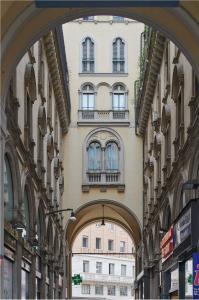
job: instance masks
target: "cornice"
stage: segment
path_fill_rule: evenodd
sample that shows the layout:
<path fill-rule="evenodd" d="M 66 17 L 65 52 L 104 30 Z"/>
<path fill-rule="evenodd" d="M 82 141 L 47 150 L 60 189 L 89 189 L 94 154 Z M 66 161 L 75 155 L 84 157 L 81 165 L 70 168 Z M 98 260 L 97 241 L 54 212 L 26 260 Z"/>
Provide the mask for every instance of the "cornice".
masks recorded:
<path fill-rule="evenodd" d="M 60 61 L 59 58 L 58 50 L 56 46 L 55 35 L 51 30 L 48 34 L 43 37 L 43 39 L 47 60 L 52 83 L 55 96 L 55 100 L 57 105 L 58 115 L 59 115 L 60 123 L 63 133 L 67 133 L 68 129 L 68 126 L 70 122 L 70 109 L 68 106 L 68 102 L 67 96 L 69 95 L 68 86 L 65 86 L 65 84 L 62 75 L 62 66 Z"/>
<path fill-rule="evenodd" d="M 160 70 L 165 44 L 165 37 L 160 34 L 161 33 L 156 33 L 154 43 L 151 43 L 150 48 L 150 56 L 148 59 L 147 71 L 145 73 L 144 84 L 143 82 L 142 92 L 139 100 L 140 108 L 138 118 L 139 127 L 139 131 L 140 135 L 144 135 L 148 120 L 151 108 L 151 103 L 152 105 L 155 90 L 157 81 L 157 77 Z"/>

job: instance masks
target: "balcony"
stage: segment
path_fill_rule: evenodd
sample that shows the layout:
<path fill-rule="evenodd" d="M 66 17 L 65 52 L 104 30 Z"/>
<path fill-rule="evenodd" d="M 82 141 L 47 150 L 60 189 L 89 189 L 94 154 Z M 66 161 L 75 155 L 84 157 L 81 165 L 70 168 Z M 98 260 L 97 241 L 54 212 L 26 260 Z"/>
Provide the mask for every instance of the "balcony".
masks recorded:
<path fill-rule="evenodd" d="M 134 281 L 133 277 L 129 276 L 109 275 L 107 274 L 86 273 L 81 273 L 81 276 L 83 280 L 83 283 L 89 283 L 93 282 L 93 283 L 97 282 L 104 283 L 104 282 L 109 283 L 109 282 L 119 284 L 125 283 L 126 284 L 130 284 L 132 285 Z"/>
<path fill-rule="evenodd" d="M 128 126 L 130 125 L 129 118 L 129 111 L 127 110 L 78 110 L 78 123 L 77 121 L 78 126 L 90 126 L 103 124 L 112 126 L 117 125 L 124 126 Z"/>
<path fill-rule="evenodd" d="M 118 191 L 120 192 L 124 192 L 124 189 L 125 187 L 123 183 L 121 183 L 121 175 L 119 171 L 111 171 L 113 172 L 107 171 L 89 172 L 89 170 L 86 174 L 86 183 L 82 185 L 82 188 L 85 192 L 89 191 L 89 187 L 100 187 L 104 189 L 105 192 L 107 186 L 108 187 L 117 187 Z"/>

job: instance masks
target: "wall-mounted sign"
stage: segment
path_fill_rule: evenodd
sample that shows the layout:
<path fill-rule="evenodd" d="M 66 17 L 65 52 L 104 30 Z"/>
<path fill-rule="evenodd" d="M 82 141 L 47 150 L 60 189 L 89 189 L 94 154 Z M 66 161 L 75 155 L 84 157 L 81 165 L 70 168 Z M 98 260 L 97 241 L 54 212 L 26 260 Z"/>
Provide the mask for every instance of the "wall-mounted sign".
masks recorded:
<path fill-rule="evenodd" d="M 173 251 L 173 226 L 171 226 L 171 228 L 169 230 L 164 236 L 161 242 L 162 256 L 163 260 L 164 259 L 168 258 L 172 253 Z"/>
<path fill-rule="evenodd" d="M 186 211 L 174 226 L 174 248 L 178 247 L 191 233 L 191 208 L 189 208 L 188 211 Z"/>
<path fill-rule="evenodd" d="M 195 253 L 193 253 L 193 299 L 199 299 L 199 252 Z"/>

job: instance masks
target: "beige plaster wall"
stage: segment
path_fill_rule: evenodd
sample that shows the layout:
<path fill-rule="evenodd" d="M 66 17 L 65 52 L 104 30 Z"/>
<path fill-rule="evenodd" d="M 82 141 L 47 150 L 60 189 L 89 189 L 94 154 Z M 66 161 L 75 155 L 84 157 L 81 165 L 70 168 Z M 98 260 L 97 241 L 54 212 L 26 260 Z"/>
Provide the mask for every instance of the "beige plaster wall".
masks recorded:
<path fill-rule="evenodd" d="M 67 23 L 63 27 L 64 36 L 66 44 L 66 53 L 70 79 L 71 115 L 71 124 L 67 135 L 64 140 L 64 166 L 65 188 L 63 200 L 64 202 L 63 206 L 76 209 L 87 202 L 98 199 L 108 199 L 117 201 L 129 207 L 137 217 L 141 224 L 142 220 L 142 143 L 141 139 L 135 136 L 134 122 L 133 89 L 133 83 L 136 79 L 138 74 L 138 63 L 140 40 L 140 34 L 143 30 L 144 25 L 140 23 L 132 21 L 127 23 L 93 22 L 80 22 Z M 108 187 L 106 192 L 100 192 L 100 188 L 90 188 L 89 193 L 82 193 L 83 163 L 83 144 L 87 136 L 95 127 L 77 127 L 79 103 L 79 90 L 82 84 L 88 82 L 90 82 L 97 86 L 101 83 L 107 83 L 100 85 L 96 95 L 96 105 L 98 109 L 111 109 L 112 101 L 110 93 L 110 89 L 113 84 L 117 82 L 121 82 L 125 84 L 128 90 L 128 104 L 130 127 L 124 127 L 117 126 L 113 128 L 120 136 L 124 146 L 124 177 L 125 191 L 122 193 L 117 192 L 116 188 Z M 87 36 L 92 37 L 95 43 L 96 48 L 95 52 L 96 62 L 95 74 L 88 75 L 80 74 L 81 68 L 81 63 L 80 47 L 82 40 Z M 112 41 L 118 36 L 122 37 L 126 43 L 126 55 L 127 69 L 125 74 L 112 74 Z"/>

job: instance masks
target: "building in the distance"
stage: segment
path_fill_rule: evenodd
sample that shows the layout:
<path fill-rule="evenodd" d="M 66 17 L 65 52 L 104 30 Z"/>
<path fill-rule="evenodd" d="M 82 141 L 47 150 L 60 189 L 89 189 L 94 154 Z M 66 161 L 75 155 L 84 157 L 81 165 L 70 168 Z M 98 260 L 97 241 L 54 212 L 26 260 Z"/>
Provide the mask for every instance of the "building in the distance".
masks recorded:
<path fill-rule="evenodd" d="M 113 299 L 133 299 L 134 293 L 133 287 L 135 276 L 135 259 L 133 254 L 135 251 L 133 242 L 128 233 L 123 229 L 117 225 L 112 223 L 105 223 L 104 227 L 100 222 L 88 226 L 79 233 L 73 245 L 72 274 L 79 274 L 82 278 L 82 283 L 79 285 L 73 285 L 72 290 L 73 297 Z"/>

